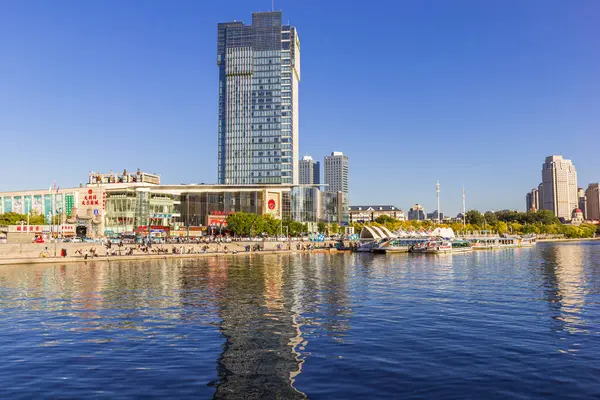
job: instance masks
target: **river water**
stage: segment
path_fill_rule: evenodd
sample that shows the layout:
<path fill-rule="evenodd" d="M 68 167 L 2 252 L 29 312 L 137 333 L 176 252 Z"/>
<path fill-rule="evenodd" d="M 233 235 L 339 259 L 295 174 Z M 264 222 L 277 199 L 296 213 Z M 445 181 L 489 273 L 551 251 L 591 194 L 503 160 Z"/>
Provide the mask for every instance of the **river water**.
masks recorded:
<path fill-rule="evenodd" d="M 158 398 L 347 399 L 388 398 L 417 399 L 600 398 L 600 242 L 541 243 L 535 248 L 477 252 L 459 255 L 283 254 L 125 262 L 0 267 L 0 398 L 112 398 L 153 397 Z"/>

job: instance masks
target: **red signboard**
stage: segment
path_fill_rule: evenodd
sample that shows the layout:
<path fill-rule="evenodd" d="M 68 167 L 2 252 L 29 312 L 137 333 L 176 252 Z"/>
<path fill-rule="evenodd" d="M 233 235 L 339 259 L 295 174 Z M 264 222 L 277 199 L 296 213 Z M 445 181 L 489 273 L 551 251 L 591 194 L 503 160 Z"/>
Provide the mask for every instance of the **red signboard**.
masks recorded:
<path fill-rule="evenodd" d="M 49 225 L 40 226 L 29 225 L 18 225 L 14 228 L 16 228 L 16 232 L 41 232 L 51 230 Z M 57 231 L 74 231 L 74 225 L 53 225 L 53 229 Z"/>
<path fill-rule="evenodd" d="M 214 215 L 212 214 L 208 216 L 208 225 L 211 226 L 221 226 L 225 227 L 227 225 L 226 216 L 222 215 Z"/>
<path fill-rule="evenodd" d="M 268 202 L 268 207 L 270 210 L 274 210 L 276 206 L 276 204 L 275 200 L 271 199 Z"/>

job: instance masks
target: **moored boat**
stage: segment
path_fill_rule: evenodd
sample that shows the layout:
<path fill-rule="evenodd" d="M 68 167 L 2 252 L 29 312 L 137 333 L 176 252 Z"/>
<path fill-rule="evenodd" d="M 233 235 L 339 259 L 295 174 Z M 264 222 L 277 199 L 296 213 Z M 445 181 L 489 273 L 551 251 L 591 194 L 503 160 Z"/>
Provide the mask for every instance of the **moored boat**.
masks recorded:
<path fill-rule="evenodd" d="M 458 253 L 471 252 L 473 249 L 470 241 L 457 239 L 451 242 L 452 246 L 452 252 L 454 253 Z"/>
<path fill-rule="evenodd" d="M 404 253 L 409 252 L 409 249 L 413 246 L 426 242 L 429 239 L 421 238 L 393 238 L 380 243 L 376 247 L 372 249 L 373 253 L 383 254 L 390 253 Z"/>
<path fill-rule="evenodd" d="M 414 253 L 439 254 L 442 253 L 448 253 L 452 252 L 452 244 L 450 241 L 439 239 L 432 239 L 425 242 L 416 245 L 411 248 L 411 252 Z"/>

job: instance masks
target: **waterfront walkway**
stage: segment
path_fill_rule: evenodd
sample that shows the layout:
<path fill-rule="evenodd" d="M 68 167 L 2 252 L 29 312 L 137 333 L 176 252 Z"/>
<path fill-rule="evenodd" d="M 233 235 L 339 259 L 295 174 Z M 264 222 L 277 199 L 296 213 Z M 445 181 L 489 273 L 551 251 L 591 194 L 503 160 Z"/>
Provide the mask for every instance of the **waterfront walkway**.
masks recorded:
<path fill-rule="evenodd" d="M 336 251 L 335 247 L 330 249 L 330 242 L 315 244 L 316 248 L 309 250 L 297 249 L 299 243 L 305 247 L 311 244 L 310 242 L 235 242 L 218 244 L 214 243 L 208 244 L 154 244 L 149 252 L 141 252 L 136 245 L 124 245 L 120 248 L 114 244 L 110 250 L 115 251 L 117 255 L 107 255 L 105 246 L 99 243 L 66 243 L 24 244 L 0 244 L 0 265 L 38 264 L 43 263 L 71 263 L 82 262 L 142 260 L 178 258 L 223 257 L 239 256 L 257 254 L 286 254 L 300 252 L 311 252 Z M 60 257 L 62 248 L 68 252 L 66 257 Z M 127 256 L 126 254 L 133 248 L 133 254 Z M 253 249 L 258 245 L 260 250 Z M 165 252 L 155 252 L 159 249 Z M 176 252 L 172 252 L 175 247 Z M 245 249 L 249 246 L 250 250 Z"/>

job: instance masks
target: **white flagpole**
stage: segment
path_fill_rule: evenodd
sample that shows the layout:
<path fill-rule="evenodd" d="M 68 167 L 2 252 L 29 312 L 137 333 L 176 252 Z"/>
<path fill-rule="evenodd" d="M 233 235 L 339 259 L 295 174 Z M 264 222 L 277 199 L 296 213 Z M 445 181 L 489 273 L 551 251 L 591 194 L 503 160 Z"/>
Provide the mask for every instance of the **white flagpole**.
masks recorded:
<path fill-rule="evenodd" d="M 463 209 L 463 226 L 466 227 L 466 197 L 464 187 L 464 185 L 463 184 L 462 191 Z"/>
<path fill-rule="evenodd" d="M 438 215 L 437 216 L 438 221 L 438 225 L 441 224 L 440 204 L 440 187 L 439 180 L 436 185 L 437 199 L 437 211 Z"/>

